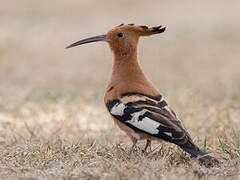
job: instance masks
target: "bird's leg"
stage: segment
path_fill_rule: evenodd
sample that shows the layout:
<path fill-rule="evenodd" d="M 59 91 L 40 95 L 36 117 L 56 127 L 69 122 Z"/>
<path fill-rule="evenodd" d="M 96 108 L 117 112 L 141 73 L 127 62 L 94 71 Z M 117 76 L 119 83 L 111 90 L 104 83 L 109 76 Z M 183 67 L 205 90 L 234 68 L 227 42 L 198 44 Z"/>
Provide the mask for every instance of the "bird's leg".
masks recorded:
<path fill-rule="evenodd" d="M 151 148 L 151 140 L 147 139 L 146 144 L 144 150 L 145 153 L 149 145 L 150 147 L 150 153 L 152 151 Z"/>
<path fill-rule="evenodd" d="M 137 142 L 137 139 L 133 137 L 131 137 L 131 139 L 133 143 L 129 151 L 129 153 L 130 155 L 133 151 Z"/>

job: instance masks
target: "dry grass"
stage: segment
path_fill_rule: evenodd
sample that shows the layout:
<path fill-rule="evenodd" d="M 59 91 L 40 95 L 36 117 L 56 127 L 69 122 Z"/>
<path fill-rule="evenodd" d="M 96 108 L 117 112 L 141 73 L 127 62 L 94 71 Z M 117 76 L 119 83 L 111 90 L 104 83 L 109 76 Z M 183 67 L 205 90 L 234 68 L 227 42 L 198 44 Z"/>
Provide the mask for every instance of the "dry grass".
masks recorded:
<path fill-rule="evenodd" d="M 0 179 L 183 179 L 240 179 L 240 125 L 239 121 L 240 113 L 240 60 L 239 45 L 240 41 L 239 8 L 240 3 L 236 1 L 227 4 L 223 1 L 197 2 L 182 1 L 173 3 L 153 0 L 147 3 L 136 1 L 93 1 L 85 2 L 65 1 L 37 2 L 24 0 L 15 3 L 7 2 L 1 2 L 0 31 Z M 154 151 L 149 154 L 142 154 L 144 142 L 140 142 L 136 151 L 131 156 L 127 153 L 130 146 L 130 141 L 113 123 L 104 108 L 102 101 L 106 83 L 109 77 L 111 69 L 111 57 L 107 45 L 97 44 L 69 50 L 63 49 L 71 42 L 87 36 L 104 33 L 109 28 L 122 22 L 155 25 L 159 23 L 166 25 L 169 29 L 163 35 L 142 39 L 140 43 L 140 59 L 146 73 L 153 82 L 166 97 L 172 107 L 178 114 L 194 139 L 201 149 L 209 152 L 224 163 L 219 167 L 208 168 L 201 166 L 175 146 L 167 143 L 154 142 L 153 147 Z"/>

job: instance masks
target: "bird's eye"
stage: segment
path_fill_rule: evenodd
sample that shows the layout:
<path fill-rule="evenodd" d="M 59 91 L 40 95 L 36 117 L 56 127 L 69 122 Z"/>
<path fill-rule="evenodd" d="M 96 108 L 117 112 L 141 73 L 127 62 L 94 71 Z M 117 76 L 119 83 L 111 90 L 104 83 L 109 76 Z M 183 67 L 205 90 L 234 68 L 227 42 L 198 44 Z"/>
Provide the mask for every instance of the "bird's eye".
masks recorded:
<path fill-rule="evenodd" d="M 116 35 L 120 38 L 124 37 L 124 34 L 121 32 Z"/>

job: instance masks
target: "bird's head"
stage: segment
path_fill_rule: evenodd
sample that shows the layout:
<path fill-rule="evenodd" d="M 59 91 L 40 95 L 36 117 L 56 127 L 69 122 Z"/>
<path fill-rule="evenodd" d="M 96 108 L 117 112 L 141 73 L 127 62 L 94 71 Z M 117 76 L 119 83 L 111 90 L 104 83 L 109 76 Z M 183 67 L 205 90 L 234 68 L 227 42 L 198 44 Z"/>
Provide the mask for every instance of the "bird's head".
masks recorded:
<path fill-rule="evenodd" d="M 78 41 L 68 46 L 67 48 L 69 48 L 88 43 L 100 41 L 104 41 L 109 43 L 111 49 L 114 53 L 115 54 L 121 56 L 125 56 L 131 52 L 132 51 L 136 50 L 139 38 L 139 37 L 144 36 L 149 36 L 154 34 L 158 34 L 164 32 L 166 28 L 161 26 L 152 27 L 142 26 L 135 26 L 134 24 L 130 24 L 126 25 L 122 24 L 116 27 L 115 27 L 107 32 L 105 35 L 101 35 L 88 38 Z"/>

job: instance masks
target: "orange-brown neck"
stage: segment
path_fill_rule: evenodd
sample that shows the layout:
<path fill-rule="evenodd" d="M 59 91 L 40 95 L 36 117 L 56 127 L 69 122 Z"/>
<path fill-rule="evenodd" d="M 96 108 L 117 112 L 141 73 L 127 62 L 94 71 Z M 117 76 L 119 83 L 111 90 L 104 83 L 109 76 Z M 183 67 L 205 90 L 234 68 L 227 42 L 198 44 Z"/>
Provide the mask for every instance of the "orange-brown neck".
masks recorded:
<path fill-rule="evenodd" d="M 127 54 L 123 54 L 115 53 L 114 51 L 114 60 L 113 64 L 112 75 L 109 84 L 109 86 L 114 86 L 119 83 L 124 82 L 134 82 L 143 83 L 148 83 L 148 81 L 143 72 L 138 61 L 137 56 L 137 48 L 133 50 L 135 51 L 128 52 Z"/>

